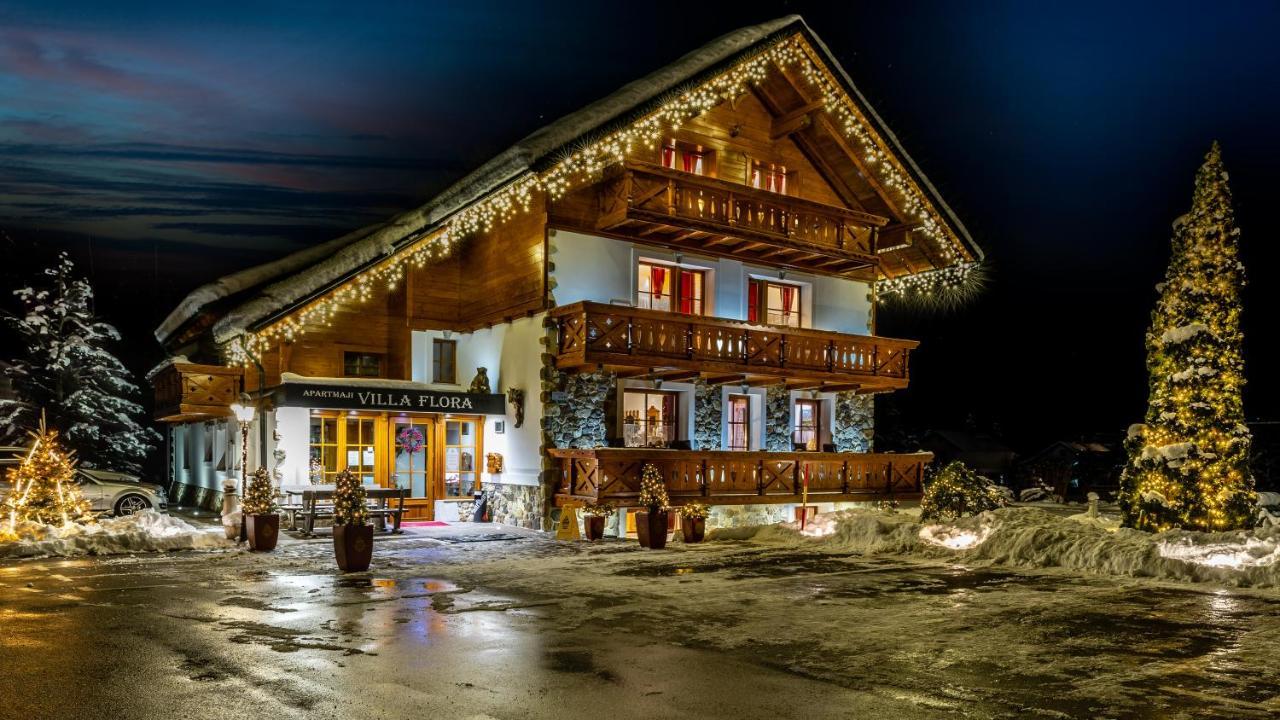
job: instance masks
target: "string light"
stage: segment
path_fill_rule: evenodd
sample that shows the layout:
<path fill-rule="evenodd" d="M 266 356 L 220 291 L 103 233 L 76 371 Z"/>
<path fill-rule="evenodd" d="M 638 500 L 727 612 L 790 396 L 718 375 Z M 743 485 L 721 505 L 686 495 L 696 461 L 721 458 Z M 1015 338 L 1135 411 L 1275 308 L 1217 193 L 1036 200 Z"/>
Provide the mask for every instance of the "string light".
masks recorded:
<path fill-rule="evenodd" d="M 411 243 L 349 281 L 263 329 L 236 337 L 224 346 L 226 356 L 232 363 L 245 364 L 276 342 L 294 340 L 310 326 L 328 326 L 340 308 L 369 300 L 378 288 L 392 289 L 403 280 L 408 268 L 419 268 L 448 255 L 462 237 L 489 230 L 528 210 L 538 192 L 555 201 L 576 188 L 598 181 L 605 169 L 623 161 L 639 148 L 656 150 L 660 142 L 684 123 L 721 104 L 742 96 L 776 70 L 798 67 L 802 76 L 821 95 L 823 108 L 864 154 L 863 161 L 882 187 L 895 195 L 903 215 L 916 223 L 914 231 L 928 238 L 954 273 L 927 273 L 881 281 L 878 290 L 893 296 L 913 288 L 923 291 L 937 282 L 940 293 L 968 277 L 976 264 L 950 227 L 944 222 L 887 144 L 827 69 L 812 46 L 798 34 L 780 40 L 699 85 L 673 92 L 657 109 L 628 125 L 571 148 L 545 171 L 530 171 L 451 216 L 444 226 Z"/>

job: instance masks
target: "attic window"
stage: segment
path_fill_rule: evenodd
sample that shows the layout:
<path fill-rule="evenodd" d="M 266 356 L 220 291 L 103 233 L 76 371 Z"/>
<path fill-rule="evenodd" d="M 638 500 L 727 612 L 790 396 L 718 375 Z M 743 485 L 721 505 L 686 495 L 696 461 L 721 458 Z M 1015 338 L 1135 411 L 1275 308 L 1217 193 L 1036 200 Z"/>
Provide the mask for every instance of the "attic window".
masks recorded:
<path fill-rule="evenodd" d="M 785 165 L 751 160 L 748 184 L 755 188 L 762 189 L 781 194 L 787 194 L 788 179 L 790 174 Z"/>
<path fill-rule="evenodd" d="M 344 352 L 344 377 L 381 377 L 383 356 L 377 353 L 355 352 Z"/>
<path fill-rule="evenodd" d="M 686 172 L 697 175 L 710 175 L 714 165 L 714 152 L 702 146 L 670 139 L 662 146 L 660 158 L 661 164 L 665 168 Z"/>

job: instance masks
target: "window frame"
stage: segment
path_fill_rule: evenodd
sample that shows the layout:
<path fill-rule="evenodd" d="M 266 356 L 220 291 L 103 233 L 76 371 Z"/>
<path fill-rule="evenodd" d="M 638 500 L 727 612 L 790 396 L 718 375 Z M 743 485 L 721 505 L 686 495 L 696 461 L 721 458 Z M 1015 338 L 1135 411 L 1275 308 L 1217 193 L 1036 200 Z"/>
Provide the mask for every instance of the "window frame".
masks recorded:
<path fill-rule="evenodd" d="M 793 449 L 800 444 L 804 444 L 808 452 L 808 442 L 803 443 L 798 439 L 801 433 L 812 433 L 813 439 L 813 452 L 820 451 L 822 446 L 822 420 L 823 400 L 816 399 L 798 399 L 794 401 L 791 435 Z M 812 408 L 813 423 L 809 426 L 805 426 L 802 422 L 803 413 L 799 410 L 803 406 Z"/>
<path fill-rule="evenodd" d="M 442 338 L 433 338 L 432 351 L 432 382 L 436 384 L 458 384 L 457 377 L 457 340 Z M 442 379 L 442 356 L 441 352 L 443 348 L 449 348 L 448 369 L 448 379 Z"/>
<path fill-rule="evenodd" d="M 342 363 L 343 377 L 356 378 L 380 378 L 385 377 L 385 353 L 362 350 L 343 350 Z M 376 372 L 372 374 L 363 371 L 367 369 L 366 361 L 374 359 Z M 354 366 L 356 372 L 351 372 Z"/>
<path fill-rule="evenodd" d="M 754 324 L 769 325 L 800 329 L 805 327 L 804 303 L 807 287 L 801 284 L 758 278 L 749 278 L 748 285 L 748 321 Z M 769 289 L 777 287 L 781 296 L 782 288 L 790 288 L 795 290 L 796 298 L 795 323 L 770 322 L 769 317 L 771 310 L 768 303 Z M 785 316 L 790 314 L 779 309 L 778 312 Z"/>
<path fill-rule="evenodd" d="M 707 306 L 707 294 L 710 271 L 705 268 L 688 267 L 681 265 L 646 259 L 638 259 L 636 263 L 636 308 L 649 309 L 661 312 L 668 312 L 689 317 L 708 317 Z M 669 296 L 672 309 L 668 310 L 653 307 L 652 270 L 656 267 L 665 268 L 669 275 L 672 291 Z M 699 282 L 695 284 L 700 288 L 701 293 L 691 300 L 689 313 L 682 312 L 680 308 L 685 297 L 682 292 L 681 276 L 686 274 L 699 277 Z M 640 278 L 646 267 L 648 267 L 651 286 L 648 292 L 641 290 Z M 649 296 L 648 307 L 644 306 L 640 300 L 645 296 Z"/>
<path fill-rule="evenodd" d="M 702 177 L 716 177 L 716 150 L 701 144 L 688 142 L 674 138 L 669 138 L 658 147 L 657 163 L 666 169 L 684 172 Z M 700 166 L 695 160 L 693 168 L 686 169 L 688 157 L 693 157 L 700 161 Z"/>
<path fill-rule="evenodd" d="M 673 397 L 674 407 L 671 420 L 661 421 L 661 425 L 670 427 L 670 431 L 665 448 L 681 440 L 680 405 L 680 391 L 648 388 L 624 388 L 621 406 L 623 415 L 622 423 L 624 427 L 628 424 L 626 416 L 626 398 L 627 394 L 643 395 L 647 398 L 642 405 L 643 409 L 639 424 L 642 428 L 643 437 L 647 440 L 651 436 L 650 425 L 647 415 L 648 402 L 647 397 L 654 396 Z M 638 447 L 651 447 L 646 445 Z"/>
<path fill-rule="evenodd" d="M 746 166 L 746 173 L 745 184 L 751 187 L 784 196 L 795 196 L 796 171 L 788 168 L 782 163 L 767 161 L 749 157 Z"/>
<path fill-rule="evenodd" d="M 726 409 L 726 450 L 733 451 L 751 451 L 751 396 L 744 394 L 729 394 Z M 734 406 L 739 403 L 745 406 L 745 418 L 740 422 L 734 420 Z M 743 445 L 738 447 L 733 444 L 735 426 L 741 426 Z"/>

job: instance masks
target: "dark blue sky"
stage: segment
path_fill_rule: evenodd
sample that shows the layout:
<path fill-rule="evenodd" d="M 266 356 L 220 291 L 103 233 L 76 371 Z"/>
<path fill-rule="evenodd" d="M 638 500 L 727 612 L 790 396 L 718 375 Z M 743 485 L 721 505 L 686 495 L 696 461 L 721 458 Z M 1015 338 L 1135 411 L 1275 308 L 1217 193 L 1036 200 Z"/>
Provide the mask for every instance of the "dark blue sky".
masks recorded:
<path fill-rule="evenodd" d="M 888 314 L 882 332 L 923 338 L 912 391 L 899 399 L 908 412 L 954 422 L 970 413 L 1037 436 L 1120 428 L 1139 417 L 1144 393 L 1141 337 L 1168 252 L 1169 223 L 1189 205 L 1193 173 L 1212 139 L 1220 139 L 1232 178 L 1251 278 L 1248 312 L 1251 416 L 1280 416 L 1279 387 L 1264 374 L 1280 361 L 1264 320 L 1279 298 L 1274 246 L 1280 118 L 1279 3 L 902 3 L 588 3 L 535 7 L 530 3 L 206 3 L 0 2 L 0 224 L 21 241 L 71 246 L 92 264 L 126 332 L 143 331 L 185 290 L 212 275 L 315 242 L 414 204 L 522 135 L 734 27 L 800 11 L 829 45 L 992 257 L 992 287 L 964 312 L 926 317 Z"/>

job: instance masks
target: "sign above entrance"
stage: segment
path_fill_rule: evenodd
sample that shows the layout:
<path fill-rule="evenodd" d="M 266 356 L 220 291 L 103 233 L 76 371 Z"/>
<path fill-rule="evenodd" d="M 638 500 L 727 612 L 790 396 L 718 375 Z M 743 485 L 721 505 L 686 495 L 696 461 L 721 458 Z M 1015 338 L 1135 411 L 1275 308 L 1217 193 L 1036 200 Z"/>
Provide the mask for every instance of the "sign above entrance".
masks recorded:
<path fill-rule="evenodd" d="M 281 405 L 286 406 L 332 409 L 505 415 L 505 396 L 501 394 L 480 394 L 404 388 L 391 386 L 285 383 Z"/>

